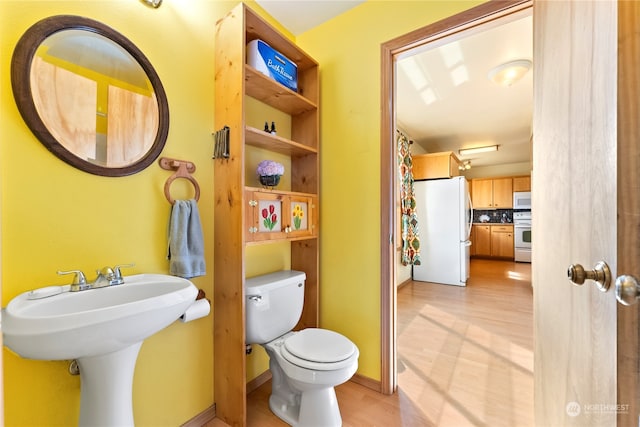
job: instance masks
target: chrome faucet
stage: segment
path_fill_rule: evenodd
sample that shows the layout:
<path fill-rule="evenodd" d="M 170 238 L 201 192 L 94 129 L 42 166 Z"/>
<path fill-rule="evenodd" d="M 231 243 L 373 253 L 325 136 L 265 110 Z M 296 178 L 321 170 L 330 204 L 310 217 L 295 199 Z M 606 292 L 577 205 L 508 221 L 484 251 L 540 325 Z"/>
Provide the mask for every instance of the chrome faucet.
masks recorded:
<path fill-rule="evenodd" d="M 97 276 L 95 280 L 91 283 L 87 282 L 85 274 L 81 270 L 61 271 L 56 272 L 60 275 L 71 274 L 75 274 L 74 278 L 70 286 L 70 291 L 73 292 L 99 288 L 116 285 L 124 284 L 124 279 L 120 269 L 126 267 L 132 267 L 136 264 L 128 264 L 124 265 L 116 265 L 113 269 L 108 266 L 104 267 L 100 270 L 96 270 Z"/>
<path fill-rule="evenodd" d="M 70 286 L 70 291 L 73 292 L 91 289 L 91 285 L 86 282 L 86 277 L 82 271 L 78 270 L 73 270 L 69 271 L 57 271 L 57 275 L 75 274 L 75 275 Z"/>
<path fill-rule="evenodd" d="M 116 265 L 113 269 L 114 276 L 113 277 L 113 282 L 110 284 L 115 285 L 124 284 L 124 279 L 121 272 L 120 268 L 130 268 L 136 266 L 134 265 L 136 264 L 132 263 L 130 264 Z"/>
<path fill-rule="evenodd" d="M 100 270 L 96 270 L 97 276 L 93 284 L 92 288 L 99 288 L 113 285 L 114 279 L 114 272 L 112 268 L 106 266 Z"/>

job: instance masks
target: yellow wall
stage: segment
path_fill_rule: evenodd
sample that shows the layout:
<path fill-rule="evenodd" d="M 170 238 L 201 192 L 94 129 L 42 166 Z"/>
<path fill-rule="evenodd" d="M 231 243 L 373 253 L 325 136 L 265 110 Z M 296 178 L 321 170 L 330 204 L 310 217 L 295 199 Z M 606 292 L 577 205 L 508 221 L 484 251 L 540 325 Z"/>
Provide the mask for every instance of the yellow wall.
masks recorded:
<path fill-rule="evenodd" d="M 163 155 L 193 161 L 198 166 L 195 175 L 201 187 L 200 209 L 206 243 L 207 275 L 192 280 L 211 297 L 213 293 L 213 198 L 213 163 L 214 57 L 215 23 L 236 5 L 238 1 L 166 0 L 158 10 L 151 9 L 137 0 L 101 1 L 0 1 L 0 162 L 2 189 L 2 306 L 19 293 L 45 285 L 66 283 L 70 277 L 57 277 L 56 271 L 62 269 L 81 269 L 92 279 L 94 269 L 118 263 L 136 262 L 136 268 L 125 270 L 125 274 L 144 272 L 168 273 L 166 233 L 170 207 L 163 194 L 164 181 L 171 175 L 155 163 L 142 172 L 128 177 L 104 178 L 79 171 L 50 154 L 29 131 L 19 114 L 12 96 L 10 80 L 10 61 L 15 44 L 27 28 L 42 18 L 62 14 L 80 15 L 101 21 L 125 35 L 146 54 L 161 79 L 169 100 L 170 130 Z M 138 359 L 134 381 L 134 409 L 136 426 L 177 426 L 213 405 L 212 316 L 188 323 L 178 322 L 145 341 Z M 4 348 L 5 421 L 8 426 L 73 425 L 78 422 L 80 377 L 67 374 L 68 362 L 34 361 L 22 359 Z M 192 190 L 180 180 L 172 188 L 173 198 L 191 197 Z"/>
<path fill-rule="evenodd" d="M 296 42 L 321 64 L 321 201 L 320 207 L 321 253 L 321 326 L 341 332 L 352 339 L 360 349 L 359 374 L 376 379 L 380 378 L 380 161 L 380 44 L 481 3 L 472 1 L 367 1 L 332 20 L 297 37 Z"/>
<path fill-rule="evenodd" d="M 97 177 L 74 169 L 50 154 L 31 134 L 19 114 L 12 97 L 9 73 L 12 50 L 22 33 L 39 19 L 56 14 L 76 14 L 102 21 L 127 36 L 145 53 L 161 78 L 169 100 L 171 123 L 167 144 L 162 155 L 191 160 L 198 166 L 195 175 L 201 186 L 200 208 L 206 243 L 208 275 L 192 280 L 210 296 L 213 292 L 213 201 L 212 144 L 214 93 L 214 58 L 215 22 L 238 2 L 213 0 L 164 0 L 161 9 L 149 9 L 136 0 L 42 1 L 0 1 L 0 180 L 2 187 L 2 305 L 21 292 L 49 284 L 66 282 L 54 273 L 59 269 L 81 269 L 88 273 L 107 264 L 135 262 L 137 266 L 126 273 L 167 272 L 166 235 L 169 207 L 162 190 L 169 173 L 155 164 L 134 176 L 118 178 Z M 379 195 L 380 43 L 470 7 L 477 2 L 370 1 L 299 37 L 297 42 L 321 64 L 321 133 L 323 178 L 321 184 L 321 326 L 340 331 L 354 340 L 361 350 L 359 375 L 380 379 L 379 316 Z M 212 329 L 211 317 L 184 324 L 177 323 L 145 341 L 138 360 L 134 382 L 134 407 L 136 426 L 176 426 L 213 404 Z M 79 403 L 79 378 L 68 375 L 66 362 L 25 361 L 4 349 L 5 422 L 7 426 L 72 425 L 77 422 Z M 289 260 L 275 255 L 273 263 L 286 267 Z M 182 197 L 179 184 L 173 197 Z"/>

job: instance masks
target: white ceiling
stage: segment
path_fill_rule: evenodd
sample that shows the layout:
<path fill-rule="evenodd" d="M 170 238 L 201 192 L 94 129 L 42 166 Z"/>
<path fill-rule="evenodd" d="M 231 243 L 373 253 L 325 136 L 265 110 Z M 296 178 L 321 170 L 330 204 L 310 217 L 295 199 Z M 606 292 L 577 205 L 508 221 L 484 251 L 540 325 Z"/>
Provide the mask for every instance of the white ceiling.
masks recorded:
<path fill-rule="evenodd" d="M 519 81 L 508 87 L 499 86 L 488 79 L 487 75 L 492 68 L 509 61 L 523 59 L 532 60 L 532 16 L 525 17 L 476 33 L 428 50 L 424 50 L 397 61 L 396 102 L 398 126 L 411 138 L 429 152 L 450 151 L 457 152 L 461 148 L 499 144 L 498 152 L 478 154 L 460 160 L 471 160 L 473 166 L 482 166 L 524 162 L 529 161 L 533 96 L 533 79 L 531 70 Z M 412 67 L 421 71 L 419 84 L 413 84 L 406 71 Z M 430 103 L 423 100 L 424 93 L 429 99 Z"/>
<path fill-rule="evenodd" d="M 474 167 L 529 162 L 533 95 L 533 80 L 531 71 L 510 87 L 501 87 L 488 80 L 487 75 L 492 68 L 508 61 L 519 59 L 532 59 L 532 17 L 529 15 L 518 19 L 493 23 L 479 31 L 473 30 L 440 43 L 414 49 L 397 61 L 396 101 L 397 121 L 399 127 L 428 152 L 451 151 L 457 152 L 459 148 L 498 144 L 499 151 L 466 157 L 460 156 L 461 160 L 471 160 Z M 307 0 L 290 1 L 274 0 L 256 0 L 260 5 L 293 34 L 300 34 L 358 5 L 361 1 L 329 1 Z M 413 83 L 406 72 L 407 66 L 421 71 L 420 83 Z M 437 99 L 430 103 L 423 101 L 423 94 L 431 88 Z"/>
<path fill-rule="evenodd" d="M 294 0 L 256 0 L 256 2 L 292 33 L 296 36 L 341 14 L 365 1 L 366 0 Z"/>

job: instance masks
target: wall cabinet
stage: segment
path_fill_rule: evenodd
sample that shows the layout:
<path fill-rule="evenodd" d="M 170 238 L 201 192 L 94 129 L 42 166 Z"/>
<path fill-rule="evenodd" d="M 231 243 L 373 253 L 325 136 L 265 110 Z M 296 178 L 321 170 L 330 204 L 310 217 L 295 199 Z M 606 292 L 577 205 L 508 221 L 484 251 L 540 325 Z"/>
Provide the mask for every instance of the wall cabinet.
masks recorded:
<path fill-rule="evenodd" d="M 530 176 L 520 176 L 518 177 L 513 177 L 513 192 L 522 192 L 531 191 L 531 180 Z"/>
<path fill-rule="evenodd" d="M 440 153 L 432 153 L 420 155 L 416 155 L 412 157 L 412 171 L 414 179 L 418 180 L 425 179 L 449 178 L 461 175 L 459 169 L 461 162 L 453 152 L 444 152 Z"/>
<path fill-rule="evenodd" d="M 272 241 L 279 240 L 306 238 L 317 235 L 316 212 L 316 196 L 310 195 L 247 188 L 245 199 L 247 204 L 246 211 L 246 231 L 245 238 L 246 242 Z"/>
<path fill-rule="evenodd" d="M 512 177 L 506 178 L 480 179 L 474 179 L 472 185 L 472 197 L 474 209 L 509 209 L 513 207 L 513 194 Z"/>
<path fill-rule="evenodd" d="M 474 209 L 488 208 L 492 208 L 493 202 L 493 179 L 472 179 L 472 197 L 473 205 Z"/>
<path fill-rule="evenodd" d="M 319 252 L 317 218 L 319 196 L 319 88 L 318 63 L 241 2 L 215 25 L 215 104 L 214 131 L 228 126 L 228 157 L 214 159 L 214 324 L 214 388 L 217 417 L 234 426 L 246 426 L 246 397 L 245 294 L 246 248 L 250 245 L 289 241 L 291 268 L 306 272 L 305 299 L 302 316 L 296 328 L 318 327 Z M 298 65 L 298 92 L 293 91 L 262 74 L 246 63 L 246 44 L 256 39 L 260 39 Z M 266 160 L 272 151 L 290 160 L 285 182 L 290 182 L 290 188 L 271 190 L 249 187 L 244 178 L 254 173 L 248 165 L 256 151 L 265 153 Z M 279 122 L 278 136 L 247 125 L 266 120 L 249 117 L 254 100 L 290 117 L 290 129 L 283 130 Z M 298 208 L 305 214 L 297 230 L 294 212 Z M 281 215 L 272 217 L 278 208 Z M 269 216 L 263 217 L 263 208 Z"/>
<path fill-rule="evenodd" d="M 514 244 L 513 225 L 491 224 L 492 225 L 478 224 L 473 224 L 473 232 L 474 238 L 473 243 L 475 246 L 474 256 L 504 258 L 514 258 Z"/>

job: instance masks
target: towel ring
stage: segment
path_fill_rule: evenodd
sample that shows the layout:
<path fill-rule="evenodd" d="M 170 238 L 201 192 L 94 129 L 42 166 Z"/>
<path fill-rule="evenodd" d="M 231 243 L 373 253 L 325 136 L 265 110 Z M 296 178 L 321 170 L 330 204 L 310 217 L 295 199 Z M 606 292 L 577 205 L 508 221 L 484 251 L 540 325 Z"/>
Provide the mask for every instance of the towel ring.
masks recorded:
<path fill-rule="evenodd" d="M 200 196 L 200 190 L 199 185 L 195 178 L 191 174 L 196 170 L 195 163 L 163 157 L 158 161 L 161 167 L 166 170 L 177 170 L 174 174 L 167 179 L 164 186 L 164 190 L 165 196 L 171 205 L 175 204 L 175 200 L 171 196 L 170 191 L 170 187 L 174 180 L 180 178 L 184 178 L 188 180 L 193 184 L 195 191 L 195 200 L 198 201 Z"/>

